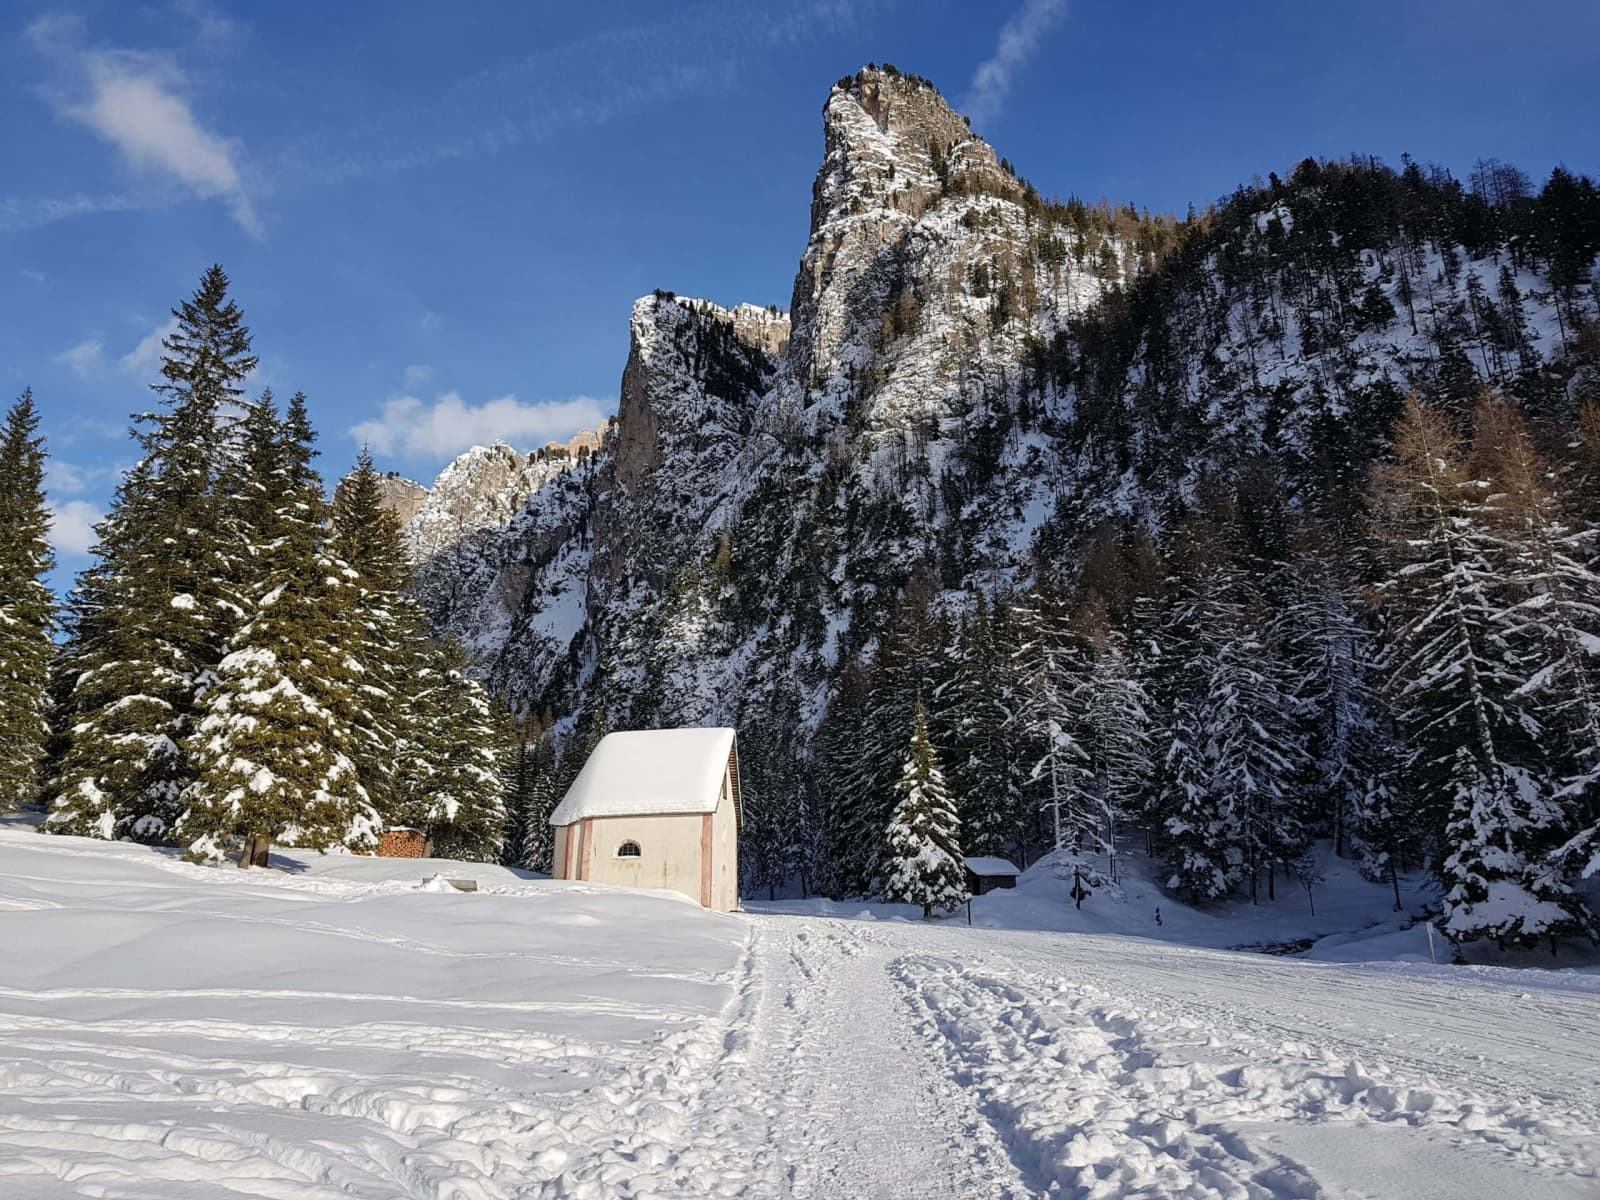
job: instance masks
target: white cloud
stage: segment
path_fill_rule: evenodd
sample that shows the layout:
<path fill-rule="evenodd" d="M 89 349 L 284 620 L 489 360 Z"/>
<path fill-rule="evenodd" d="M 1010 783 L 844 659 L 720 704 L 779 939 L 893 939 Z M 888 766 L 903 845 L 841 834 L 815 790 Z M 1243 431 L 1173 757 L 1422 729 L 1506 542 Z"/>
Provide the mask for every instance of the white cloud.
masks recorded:
<path fill-rule="evenodd" d="M 1067 0 L 1024 0 L 1022 8 L 1001 29 L 994 53 L 978 67 L 963 109 L 975 126 L 980 126 L 997 116 L 1011 88 L 1014 73 L 1034 55 L 1043 39 L 1066 15 Z"/>
<path fill-rule="evenodd" d="M 357 424 L 349 431 L 354 439 L 369 446 L 375 454 L 414 460 L 439 460 L 453 457 L 473 446 L 503 441 L 522 449 L 532 449 L 552 440 L 567 439 L 580 428 L 593 428 L 604 418 L 607 406 L 594 398 L 580 397 L 565 401 L 529 404 L 510 394 L 476 406 L 466 403 L 457 392 L 448 392 L 429 404 L 411 395 L 387 399 L 378 418 Z"/>
<path fill-rule="evenodd" d="M 96 543 L 94 528 L 104 517 L 96 506 L 84 500 L 70 500 L 63 503 L 53 503 L 51 507 L 51 541 L 59 554 L 77 556 L 86 555 Z"/>
<path fill-rule="evenodd" d="M 152 177 L 174 180 L 198 197 L 223 199 L 240 225 L 255 238 L 261 235 L 260 225 L 243 183 L 238 160 L 239 143 L 203 128 L 183 94 L 188 81 L 170 57 L 144 52 L 86 47 L 82 19 L 68 16 L 41 17 L 28 27 L 29 38 L 37 50 L 59 68 L 66 90 L 48 94 L 59 116 L 83 125 L 115 147 L 131 168 Z"/>
<path fill-rule="evenodd" d="M 434 311 L 429 310 L 422 313 L 418 320 L 418 327 L 422 333 L 432 333 L 438 331 L 442 326 L 443 320 L 441 314 Z"/>
<path fill-rule="evenodd" d="M 433 370 L 431 366 L 425 365 L 410 365 L 405 368 L 403 378 L 403 386 L 408 389 L 417 388 L 431 381 L 433 377 Z"/>
<path fill-rule="evenodd" d="M 164 341 L 178 329 L 177 318 L 169 318 L 167 322 L 149 333 L 130 351 L 118 359 L 118 367 L 125 375 L 153 382 L 160 369 L 165 350 Z"/>
<path fill-rule="evenodd" d="M 80 466 L 53 454 L 46 461 L 46 487 L 51 496 L 78 495 L 100 488 L 117 480 L 123 472 L 123 467 L 115 465 L 95 466 Z"/>
<path fill-rule="evenodd" d="M 81 378 L 87 378 L 99 372 L 104 366 L 104 344 L 99 338 L 88 338 L 53 356 L 53 362 L 65 367 Z"/>
<path fill-rule="evenodd" d="M 102 375 L 114 365 L 117 371 L 133 379 L 145 382 L 153 381 L 160 370 L 166 338 L 177 330 L 176 318 L 169 318 L 167 322 L 146 334 L 131 350 L 117 358 L 113 364 L 107 357 L 103 339 L 97 336 L 87 337 L 75 345 L 53 356 L 53 362 L 65 367 L 81 378 L 89 378 Z"/>
<path fill-rule="evenodd" d="M 27 198 L 14 196 L 0 197 L 0 232 L 23 232 L 49 225 L 55 222 L 87 214 L 128 211 L 139 207 L 131 198 L 120 194 L 96 195 L 77 194 L 72 196 L 52 198 Z"/>

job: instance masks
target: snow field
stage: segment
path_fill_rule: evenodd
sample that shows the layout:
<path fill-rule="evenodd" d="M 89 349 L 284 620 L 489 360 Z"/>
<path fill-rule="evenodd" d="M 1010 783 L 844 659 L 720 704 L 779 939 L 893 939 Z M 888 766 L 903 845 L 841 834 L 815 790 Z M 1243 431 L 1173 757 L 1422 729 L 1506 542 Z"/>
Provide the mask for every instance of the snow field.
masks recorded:
<path fill-rule="evenodd" d="M 1255 1143 L 1249 1129 L 1285 1123 L 1381 1122 L 1446 1132 L 1458 1143 L 1486 1142 L 1523 1164 L 1599 1187 L 1600 1140 L 1593 1124 L 1475 1093 L 1461 1094 L 1302 1042 L 1272 1042 L 1208 1027 L 1188 1016 L 1171 1017 L 1064 978 L 1000 978 L 934 957 L 912 956 L 897 961 L 894 972 L 912 993 L 925 1030 L 942 1040 L 958 1074 L 976 1090 L 995 1121 L 1013 1131 L 1012 1147 L 1041 1192 L 1090 1198 L 1275 1196 L 1316 1197 L 1326 1193 L 1304 1166 Z"/>
<path fill-rule="evenodd" d="M 1269 1200 L 1585 1200 L 1600 1193 L 1600 977 L 1582 972 L 1293 961 L 1101 933 L 1036 931 L 905 920 L 905 906 L 864 906 L 857 921 L 774 910 L 746 918 L 711 914 L 670 895 L 542 881 L 475 864 L 289 855 L 270 872 L 193 866 L 149 850 L 0 826 L 0 1183 L 4 1200 L 520 1200 L 696 1197 L 813 1200 L 1020 1200 L 1031 1197 Z M 1043 921 L 1049 881 L 975 910 L 975 919 Z M 434 893 L 422 885 L 430 875 L 476 877 L 480 893 Z"/>
<path fill-rule="evenodd" d="M 0 1196 L 159 1200 L 245 1196 L 291 1200 L 719 1195 L 721 1166 L 693 1135 L 703 1089 L 725 1051 L 722 1011 L 734 994 L 746 927 L 661 896 L 556 886 L 473 864 L 443 864 L 446 875 L 477 875 L 486 890 L 475 895 L 426 893 L 420 881 L 442 864 L 310 857 L 304 876 L 195 867 L 144 849 L 0 830 L 0 1017 Z"/>

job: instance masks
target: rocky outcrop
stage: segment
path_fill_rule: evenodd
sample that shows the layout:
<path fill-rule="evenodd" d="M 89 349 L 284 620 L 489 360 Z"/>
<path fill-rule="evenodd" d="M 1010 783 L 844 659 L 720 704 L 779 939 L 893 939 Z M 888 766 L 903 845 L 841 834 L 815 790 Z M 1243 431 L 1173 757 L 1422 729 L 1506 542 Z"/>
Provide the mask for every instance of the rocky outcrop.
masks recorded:
<path fill-rule="evenodd" d="M 391 472 L 381 475 L 379 481 L 379 499 L 384 508 L 394 513 L 403 525 L 411 521 L 422 509 L 428 498 L 428 489 L 418 482 Z"/>

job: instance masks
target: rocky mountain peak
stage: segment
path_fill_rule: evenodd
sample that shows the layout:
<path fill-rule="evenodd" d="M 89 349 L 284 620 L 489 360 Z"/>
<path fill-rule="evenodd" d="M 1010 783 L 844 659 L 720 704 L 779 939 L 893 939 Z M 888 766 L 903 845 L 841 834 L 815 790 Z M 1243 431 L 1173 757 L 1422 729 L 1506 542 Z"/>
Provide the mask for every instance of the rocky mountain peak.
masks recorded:
<path fill-rule="evenodd" d="M 408 550 L 415 564 L 423 564 L 442 549 L 486 530 L 504 528 L 525 506 L 530 496 L 550 479 L 571 469 L 585 456 L 599 451 L 615 422 L 606 419 L 597 430 L 581 430 L 566 442 L 553 442 L 525 454 L 502 442 L 471 447 L 443 469 L 430 488 L 391 471 L 380 479 L 381 501 L 403 524 Z"/>
<path fill-rule="evenodd" d="M 810 237 L 796 281 L 792 307 L 794 329 L 788 357 L 791 377 L 804 389 L 823 386 L 830 367 L 841 365 L 841 346 L 851 337 L 846 327 L 850 314 L 890 308 L 907 288 L 916 230 L 927 227 L 929 215 L 975 197 L 1019 201 L 1023 188 L 928 81 L 884 67 L 870 67 L 835 84 L 824 110 L 825 156 L 813 186 Z"/>
<path fill-rule="evenodd" d="M 630 351 L 622 380 L 617 421 L 616 482 L 630 490 L 660 464 L 672 441 L 699 451 L 711 442 L 740 437 L 748 427 L 754 399 L 789 342 L 790 320 L 782 311 L 746 304 L 730 310 L 710 302 L 658 291 L 635 302 L 630 327 Z"/>

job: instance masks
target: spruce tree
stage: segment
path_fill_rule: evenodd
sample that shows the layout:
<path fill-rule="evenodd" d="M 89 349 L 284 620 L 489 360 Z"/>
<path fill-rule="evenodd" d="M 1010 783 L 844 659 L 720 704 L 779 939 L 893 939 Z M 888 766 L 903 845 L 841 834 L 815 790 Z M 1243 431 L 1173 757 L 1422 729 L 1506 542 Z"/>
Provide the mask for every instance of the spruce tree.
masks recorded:
<path fill-rule="evenodd" d="M 953 656 L 957 664 L 954 678 L 934 696 L 936 725 L 944 731 L 950 783 L 965 807 L 961 815 L 964 847 L 974 855 L 1003 855 L 1021 844 L 1028 813 L 1028 765 L 1015 753 L 1017 724 L 1024 705 L 1010 661 L 1008 605 L 992 606 L 980 597 L 974 609 L 961 623 Z"/>
<path fill-rule="evenodd" d="M 899 799 L 887 831 L 884 864 L 883 894 L 885 901 L 921 905 L 925 919 L 936 910 L 951 910 L 967 899 L 957 807 L 946 786 L 929 735 L 926 711 L 920 702 L 915 706 L 911 739 L 897 791 Z"/>
<path fill-rule="evenodd" d="M 197 719 L 197 696 L 219 658 L 234 615 L 229 610 L 223 563 L 232 551 L 224 545 L 215 487 L 241 382 L 256 365 L 241 312 L 227 296 L 228 279 L 219 267 L 210 268 L 192 298 L 173 311 L 178 327 L 165 339 L 160 393 L 164 409 L 135 418 L 143 457 L 125 476 L 99 533 L 94 563 L 81 575 L 71 600 L 47 786 L 51 809 L 45 829 L 97 837 L 168 841 L 193 774 L 182 749 Z"/>
<path fill-rule="evenodd" d="M 354 591 L 353 572 L 327 553 L 322 485 L 312 466 L 312 435 L 298 396 L 287 420 L 278 426 L 270 446 L 250 446 L 250 461 L 268 473 L 243 479 L 252 494 L 260 495 L 271 518 L 268 538 L 248 551 L 256 566 L 254 583 L 243 598 L 249 610 L 203 695 L 203 713 L 187 747 L 197 778 L 186 790 L 175 836 L 198 858 L 216 861 L 243 847 L 239 865 L 264 864 L 272 841 L 319 850 L 337 846 L 363 850 L 374 845 L 380 824 L 352 759 L 354 735 L 350 720 L 361 674 L 348 649 L 356 628 L 348 616 L 348 595 Z M 252 438 L 266 435 L 277 425 L 266 397 L 252 410 Z"/>
<path fill-rule="evenodd" d="M 1102 837 L 1109 825 L 1092 784 L 1088 755 L 1082 741 L 1081 719 L 1088 678 L 1087 653 L 1059 599 L 1035 592 L 1014 610 L 1019 639 L 1011 654 L 1011 669 L 1020 683 L 1022 698 L 1016 732 L 1030 766 L 1030 775 L 1042 828 L 1058 870 L 1069 871 L 1081 881 L 1094 856 L 1106 852 Z"/>
<path fill-rule="evenodd" d="M 403 725 L 407 732 L 399 748 L 406 767 L 397 786 L 399 822 L 424 831 L 437 857 L 494 862 L 500 855 L 506 819 L 502 781 L 496 769 L 496 725 L 490 702 L 482 687 L 467 674 L 467 657 L 459 644 L 449 640 L 427 647 L 423 668 L 410 691 Z"/>
<path fill-rule="evenodd" d="M 55 604 L 45 579 L 55 562 L 47 539 L 50 519 L 44 493 L 45 442 L 37 434 L 39 418 L 31 392 L 26 389 L 8 412 L 0 436 L 0 813 L 36 799 L 48 732 L 49 676 L 54 650 Z"/>
<path fill-rule="evenodd" d="M 333 555 L 353 571 L 355 586 L 346 597 L 358 632 L 348 652 L 361 664 L 360 710 L 351 716 L 356 741 L 352 751 L 360 777 L 384 819 L 393 824 L 409 824 L 401 815 L 395 770 L 400 743 L 413 735 L 406 727 L 407 713 L 417 713 L 414 692 L 422 677 L 427 653 L 425 622 L 414 601 L 403 591 L 410 577 L 399 520 L 382 502 L 381 478 L 367 449 L 361 450 L 355 470 L 341 482 L 335 492 L 331 530 Z"/>
<path fill-rule="evenodd" d="M 528 781 L 526 785 L 526 818 L 523 837 L 519 849 L 519 865 L 529 870 L 549 874 L 553 869 L 554 833 L 549 818 L 562 796 L 553 739 L 550 735 L 543 735 L 534 743 L 528 756 Z"/>

